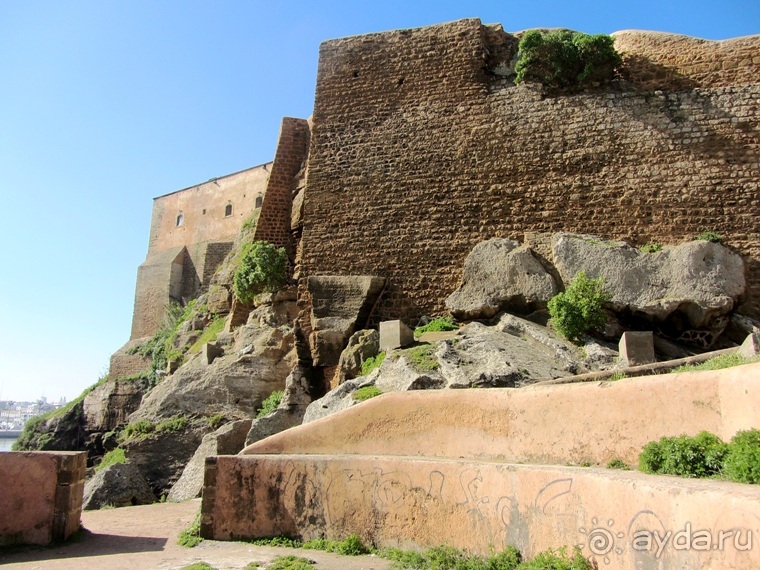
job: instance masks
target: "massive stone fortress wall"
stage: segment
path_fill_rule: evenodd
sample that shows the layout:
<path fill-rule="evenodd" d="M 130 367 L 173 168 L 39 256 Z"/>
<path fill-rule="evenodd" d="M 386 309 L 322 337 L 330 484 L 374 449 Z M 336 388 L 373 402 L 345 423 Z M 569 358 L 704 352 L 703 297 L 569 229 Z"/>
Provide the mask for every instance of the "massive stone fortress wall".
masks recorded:
<path fill-rule="evenodd" d="M 757 119 L 760 96 L 760 36 L 743 40 L 735 52 L 710 42 L 699 49 L 723 54 L 719 69 L 741 68 L 714 81 L 687 57 L 675 58 L 646 42 L 637 54 L 636 34 L 626 32 L 627 80 L 603 92 L 546 97 L 537 86 L 512 84 L 489 69 L 495 31 L 472 19 L 442 25 L 327 41 L 321 47 L 304 213 L 302 275 L 355 274 L 386 276 L 389 281 L 377 317 L 412 319 L 444 312 L 443 300 L 458 286 L 463 259 L 477 242 L 494 236 L 523 240 L 525 232 L 574 231 L 637 242 L 677 243 L 707 229 L 721 233 L 748 261 L 751 289 L 745 312 L 760 317 L 760 136 Z M 661 91 L 637 90 L 637 81 Z M 667 53 L 678 49 L 678 41 L 667 42 Z"/>

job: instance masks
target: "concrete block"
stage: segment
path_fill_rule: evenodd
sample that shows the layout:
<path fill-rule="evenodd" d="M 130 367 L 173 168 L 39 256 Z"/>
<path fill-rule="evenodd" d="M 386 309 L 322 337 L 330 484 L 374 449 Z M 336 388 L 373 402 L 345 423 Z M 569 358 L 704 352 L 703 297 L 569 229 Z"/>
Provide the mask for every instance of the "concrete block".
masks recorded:
<path fill-rule="evenodd" d="M 385 321 L 380 323 L 380 350 L 401 348 L 410 345 L 414 343 L 414 335 L 412 330 L 399 320 Z"/>
<path fill-rule="evenodd" d="M 745 340 L 739 348 L 737 354 L 746 358 L 751 358 L 760 354 L 760 333 L 756 332 L 748 335 Z"/>
<path fill-rule="evenodd" d="M 625 366 L 636 366 L 656 362 L 654 351 L 653 335 L 651 331 L 628 331 L 623 334 L 619 343 L 619 356 L 621 363 Z"/>

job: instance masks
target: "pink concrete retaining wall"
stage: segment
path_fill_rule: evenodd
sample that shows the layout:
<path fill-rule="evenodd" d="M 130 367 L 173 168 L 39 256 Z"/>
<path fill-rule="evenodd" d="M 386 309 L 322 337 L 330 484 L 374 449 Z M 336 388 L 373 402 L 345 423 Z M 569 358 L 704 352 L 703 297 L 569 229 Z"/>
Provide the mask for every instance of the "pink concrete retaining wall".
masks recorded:
<path fill-rule="evenodd" d="M 738 430 L 760 427 L 760 362 L 718 371 L 680 373 L 604 382 L 511 389 L 416 391 L 387 394 L 309 424 L 288 430 L 247 447 L 242 454 L 365 454 L 465 458 L 482 458 L 550 464 L 588 463 L 604 465 L 614 457 L 634 466 L 643 445 L 662 436 L 691 435 L 707 430 L 729 440 Z"/>
<path fill-rule="evenodd" d="M 0 547 L 15 544 L 30 544 L 45 545 L 55 540 L 64 540 L 79 529 L 86 467 L 86 452 L 1 452 L 0 457 Z"/>
<path fill-rule="evenodd" d="M 286 534 L 306 539 L 321 538 L 342 539 L 354 532 L 378 546 L 425 547 L 446 544 L 480 553 L 513 545 L 529 557 L 548 548 L 577 544 L 603 568 L 672 568 L 753 569 L 760 567 L 760 491 L 754 486 L 589 468 L 521 465 L 463 460 L 357 456 L 248 456 L 209 457 L 203 499 L 202 535 L 211 539 L 230 540 Z"/>

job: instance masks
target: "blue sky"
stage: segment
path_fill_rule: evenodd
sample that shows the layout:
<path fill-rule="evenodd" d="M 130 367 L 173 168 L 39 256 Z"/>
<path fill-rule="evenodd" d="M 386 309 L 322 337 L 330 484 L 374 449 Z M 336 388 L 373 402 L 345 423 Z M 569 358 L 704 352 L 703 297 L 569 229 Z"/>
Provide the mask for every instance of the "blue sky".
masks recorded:
<path fill-rule="evenodd" d="M 0 5 L 0 190 L 4 214 L 0 223 L 1 264 L 0 291 L 0 399 L 74 398 L 106 371 L 109 355 L 129 339 L 136 271 L 146 254 L 153 197 L 271 160 L 282 116 L 308 117 L 312 110 L 319 42 L 327 39 L 391 29 L 428 25 L 468 17 L 501 23 L 508 32 L 534 27 L 566 27 L 590 33 L 608 33 L 624 29 L 660 30 L 716 39 L 760 33 L 760 1 L 621 2 L 540 1 L 528 2 L 443 1 L 324 2 L 123 0 L 57 1 L 1 0 Z"/>

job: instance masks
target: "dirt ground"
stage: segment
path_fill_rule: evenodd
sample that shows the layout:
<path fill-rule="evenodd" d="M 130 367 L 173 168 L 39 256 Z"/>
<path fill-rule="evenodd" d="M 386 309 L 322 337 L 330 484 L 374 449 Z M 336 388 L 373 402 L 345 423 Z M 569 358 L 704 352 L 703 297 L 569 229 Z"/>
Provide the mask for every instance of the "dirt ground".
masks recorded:
<path fill-rule="evenodd" d="M 168 503 L 83 512 L 82 525 L 86 529 L 77 540 L 53 547 L 20 547 L 0 550 L 0 564 L 5 568 L 79 570 L 93 568 L 105 570 L 138 570 L 147 569 L 178 570 L 192 563 L 203 561 L 220 570 L 238 570 L 255 561 L 261 563 L 263 568 L 277 556 L 293 554 L 315 560 L 314 569 L 347 570 L 388 570 L 390 562 L 372 556 L 348 557 L 322 552 L 269 547 L 258 547 L 238 542 L 204 541 L 194 548 L 181 547 L 177 543 L 178 534 L 191 524 L 199 508 L 200 499 L 179 503 Z"/>

